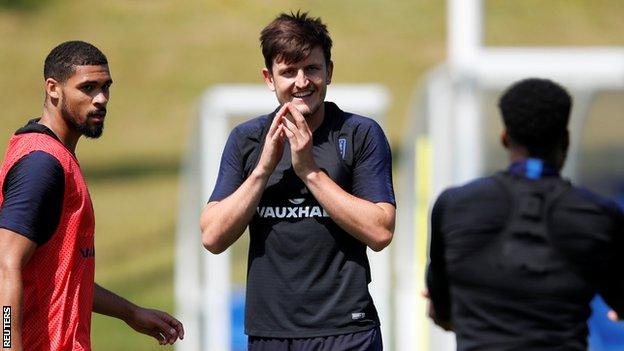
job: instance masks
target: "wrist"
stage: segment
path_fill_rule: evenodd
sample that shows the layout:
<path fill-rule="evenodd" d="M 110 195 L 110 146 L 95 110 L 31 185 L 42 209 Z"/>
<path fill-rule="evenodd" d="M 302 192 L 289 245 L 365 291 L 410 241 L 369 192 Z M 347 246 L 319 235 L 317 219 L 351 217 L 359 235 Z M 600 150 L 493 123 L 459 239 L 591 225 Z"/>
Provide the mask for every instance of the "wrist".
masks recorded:
<path fill-rule="evenodd" d="M 120 315 L 120 319 L 127 323 L 128 323 L 135 320 L 137 315 L 138 315 L 139 308 L 138 306 L 133 304 L 129 302 L 123 307 L 123 311 L 121 317 Z"/>
<path fill-rule="evenodd" d="M 321 177 L 323 172 L 320 168 L 316 168 L 303 173 L 300 178 L 301 178 L 305 185 L 308 186 L 313 184 L 319 181 L 320 177 Z"/>
<path fill-rule="evenodd" d="M 267 181 L 270 176 L 272 172 L 264 167 L 260 166 L 262 165 L 257 165 L 251 173 L 249 176 L 263 181 Z"/>

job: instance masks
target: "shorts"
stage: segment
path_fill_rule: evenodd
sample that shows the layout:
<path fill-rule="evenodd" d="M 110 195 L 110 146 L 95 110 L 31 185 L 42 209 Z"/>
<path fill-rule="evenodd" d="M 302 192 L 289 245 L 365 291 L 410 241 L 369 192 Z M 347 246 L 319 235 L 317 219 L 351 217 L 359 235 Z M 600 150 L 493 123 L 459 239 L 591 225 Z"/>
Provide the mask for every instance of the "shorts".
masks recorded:
<path fill-rule="evenodd" d="M 383 351 L 381 332 L 379 326 L 370 330 L 359 332 L 346 334 L 308 338 L 270 338 L 265 337 L 249 336 L 248 341 L 248 351 Z"/>

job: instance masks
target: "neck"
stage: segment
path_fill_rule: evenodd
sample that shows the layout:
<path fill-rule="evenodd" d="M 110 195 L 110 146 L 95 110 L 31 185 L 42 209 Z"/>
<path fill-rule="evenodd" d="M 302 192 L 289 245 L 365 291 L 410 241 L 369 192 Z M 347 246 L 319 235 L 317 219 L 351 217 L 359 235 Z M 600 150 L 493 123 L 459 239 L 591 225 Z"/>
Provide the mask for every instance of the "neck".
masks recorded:
<path fill-rule="evenodd" d="M 547 164 L 556 168 L 559 172 L 563 166 L 563 158 L 558 156 L 560 154 L 552 155 L 549 157 L 542 157 L 532 156 L 524 149 L 513 148 L 509 150 L 509 157 L 510 163 L 513 163 L 527 160 L 529 158 L 537 158 L 543 160 Z"/>
<path fill-rule="evenodd" d="M 62 116 L 60 111 L 56 109 L 50 109 L 48 105 L 46 104 L 41 118 L 39 122 L 40 124 L 44 125 L 54 132 L 54 133 L 65 146 L 69 150 L 74 153 L 79 139 L 81 135 L 69 127 L 69 126 Z"/>

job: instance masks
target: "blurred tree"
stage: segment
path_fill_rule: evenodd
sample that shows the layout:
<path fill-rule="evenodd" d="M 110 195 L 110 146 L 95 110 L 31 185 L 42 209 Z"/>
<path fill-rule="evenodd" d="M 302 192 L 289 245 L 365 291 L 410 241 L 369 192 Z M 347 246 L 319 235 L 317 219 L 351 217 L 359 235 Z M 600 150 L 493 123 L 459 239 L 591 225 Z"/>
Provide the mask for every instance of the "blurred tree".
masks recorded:
<path fill-rule="evenodd" d="M 7 10 L 30 11 L 35 10 L 50 1 L 48 0 L 0 0 L 0 10 L 4 9 Z"/>

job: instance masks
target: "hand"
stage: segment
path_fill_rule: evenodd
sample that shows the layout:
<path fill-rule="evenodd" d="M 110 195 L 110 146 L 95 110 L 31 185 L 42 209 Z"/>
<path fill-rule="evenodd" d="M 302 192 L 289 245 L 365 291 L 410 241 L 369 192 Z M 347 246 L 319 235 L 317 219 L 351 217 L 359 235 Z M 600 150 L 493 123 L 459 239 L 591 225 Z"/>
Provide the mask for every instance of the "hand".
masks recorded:
<path fill-rule="evenodd" d="M 434 306 L 430 298 L 429 290 L 425 290 L 421 292 L 422 297 L 423 297 L 427 299 L 427 313 L 429 318 L 437 325 L 446 331 L 451 331 L 453 330 L 452 323 L 449 321 L 444 321 L 440 320 L 437 318 Z"/>
<path fill-rule="evenodd" d="M 274 170 L 281 158 L 283 152 L 285 137 L 281 121 L 288 108 L 288 103 L 285 103 L 276 114 L 269 128 L 260 157 L 257 168 L 261 170 L 262 174 L 267 176 L 273 173 Z"/>
<path fill-rule="evenodd" d="M 130 318 L 126 322 L 130 327 L 139 332 L 153 337 L 158 341 L 160 345 L 173 344 L 178 338 L 183 339 L 184 337 L 184 331 L 182 323 L 167 313 L 157 310 L 137 307 L 132 313 Z"/>
<path fill-rule="evenodd" d="M 306 175 L 319 170 L 314 160 L 312 152 L 313 134 L 300 111 L 294 105 L 286 104 L 290 115 L 282 117 L 282 124 L 284 132 L 290 143 L 291 153 L 293 168 L 298 177 L 305 181 Z"/>
<path fill-rule="evenodd" d="M 609 319 L 614 322 L 618 322 L 621 321 L 621 320 L 618 315 L 614 310 L 609 310 L 607 314 L 608 319 Z"/>

